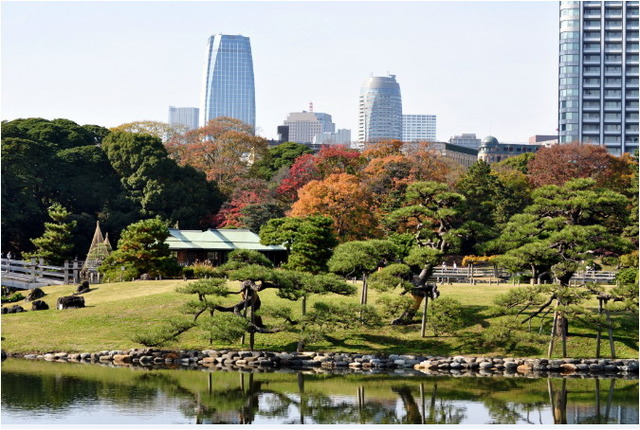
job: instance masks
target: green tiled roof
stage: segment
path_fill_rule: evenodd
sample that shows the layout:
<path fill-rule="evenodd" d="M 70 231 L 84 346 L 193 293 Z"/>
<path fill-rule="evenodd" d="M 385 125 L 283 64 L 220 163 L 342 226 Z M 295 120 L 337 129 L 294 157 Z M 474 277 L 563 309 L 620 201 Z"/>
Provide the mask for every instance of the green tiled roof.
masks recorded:
<path fill-rule="evenodd" d="M 285 251 L 286 249 L 279 245 L 262 245 L 258 235 L 247 229 L 209 229 L 204 231 L 196 230 L 189 230 L 169 229 L 170 236 L 165 241 L 171 250 L 185 250 L 189 249 L 198 250 L 222 250 L 249 249 L 260 251 Z"/>

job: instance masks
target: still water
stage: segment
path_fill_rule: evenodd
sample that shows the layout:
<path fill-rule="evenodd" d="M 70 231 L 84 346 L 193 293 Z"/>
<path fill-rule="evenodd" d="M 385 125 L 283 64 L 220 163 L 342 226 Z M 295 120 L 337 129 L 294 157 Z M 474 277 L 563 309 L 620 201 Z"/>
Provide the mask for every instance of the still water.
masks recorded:
<path fill-rule="evenodd" d="M 531 424 L 638 424 L 638 379 L 611 379 L 429 376 L 418 372 L 363 374 L 339 374 L 307 372 L 282 372 L 246 373 L 204 369 L 145 369 L 138 367 L 111 367 L 93 364 L 48 362 L 8 359 L 2 363 L 1 381 L 2 425 L 57 425 L 222 424 Z"/>

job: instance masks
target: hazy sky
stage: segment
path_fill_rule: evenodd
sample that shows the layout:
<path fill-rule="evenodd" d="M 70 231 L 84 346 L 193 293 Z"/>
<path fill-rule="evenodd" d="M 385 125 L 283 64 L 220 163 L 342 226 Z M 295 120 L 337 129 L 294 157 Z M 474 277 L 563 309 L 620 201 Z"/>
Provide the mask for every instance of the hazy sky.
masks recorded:
<path fill-rule="evenodd" d="M 255 75 L 258 134 L 270 138 L 276 137 L 276 129 L 290 112 L 306 110 L 312 101 L 315 111 L 331 114 L 337 128 L 349 128 L 356 138 L 359 88 L 368 77 L 395 74 L 401 88 L 404 114 L 437 114 L 437 136 L 440 141 L 464 132 L 474 132 L 480 137 L 492 134 L 504 142 L 524 142 L 533 134 L 553 134 L 557 127 L 558 2 L 399 2 L 344 1 L 300 2 L 289 1 L 229 2 L 207 1 L 186 2 L 1 2 L 1 118 L 9 120 L 22 117 L 67 118 L 81 124 L 95 124 L 110 127 L 137 120 L 168 121 L 168 106 L 199 106 L 206 41 L 211 34 L 242 34 L 251 38 Z"/>

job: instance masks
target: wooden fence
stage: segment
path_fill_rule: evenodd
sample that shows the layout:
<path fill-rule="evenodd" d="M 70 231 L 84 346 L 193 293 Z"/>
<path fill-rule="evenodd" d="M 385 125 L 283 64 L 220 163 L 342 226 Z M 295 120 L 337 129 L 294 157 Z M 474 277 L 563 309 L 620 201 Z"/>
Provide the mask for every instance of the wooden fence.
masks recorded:
<path fill-rule="evenodd" d="M 456 282 L 476 284 L 477 283 L 506 283 L 510 279 L 519 275 L 511 273 L 504 269 L 495 268 L 467 266 L 462 268 L 437 266 L 432 273 L 431 279 L 437 282 L 444 283 L 451 283 Z M 577 271 L 570 280 L 570 284 L 583 284 L 588 282 L 610 284 L 615 284 L 616 271 Z"/>
<path fill-rule="evenodd" d="M 46 265 L 42 259 L 38 260 L 34 259 L 26 261 L 6 258 L 1 258 L 1 282 L 2 286 L 24 289 L 32 289 L 38 287 L 52 285 L 63 285 L 76 283 L 80 282 L 81 276 L 82 262 L 77 260 L 70 262 L 66 261 L 63 266 Z"/>

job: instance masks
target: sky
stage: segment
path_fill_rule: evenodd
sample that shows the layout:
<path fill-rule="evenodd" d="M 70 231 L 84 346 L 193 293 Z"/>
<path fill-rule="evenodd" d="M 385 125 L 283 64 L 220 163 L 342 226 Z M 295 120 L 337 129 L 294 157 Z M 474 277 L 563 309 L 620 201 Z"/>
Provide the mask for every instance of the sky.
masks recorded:
<path fill-rule="evenodd" d="M 525 142 L 534 134 L 554 134 L 557 126 L 558 1 L 483 1 L 464 2 L 409 1 L 252 1 L 178 1 L 39 2 L 1 1 L 1 72 L 0 119 L 7 120 L 30 117 L 66 118 L 81 124 L 93 124 L 109 127 L 140 120 L 168 121 L 168 106 L 199 107 L 207 38 L 216 33 L 250 36 L 253 58 L 256 95 L 256 125 L 258 134 L 271 139 L 290 112 L 308 110 L 311 101 L 315 112 L 330 113 L 337 128 L 351 129 L 353 140 L 357 135 L 358 99 L 361 86 L 368 77 L 394 74 L 401 88 L 404 114 L 437 114 L 437 140 L 444 141 L 462 133 L 474 133 L 481 138 L 491 134 L 503 142 Z"/>

